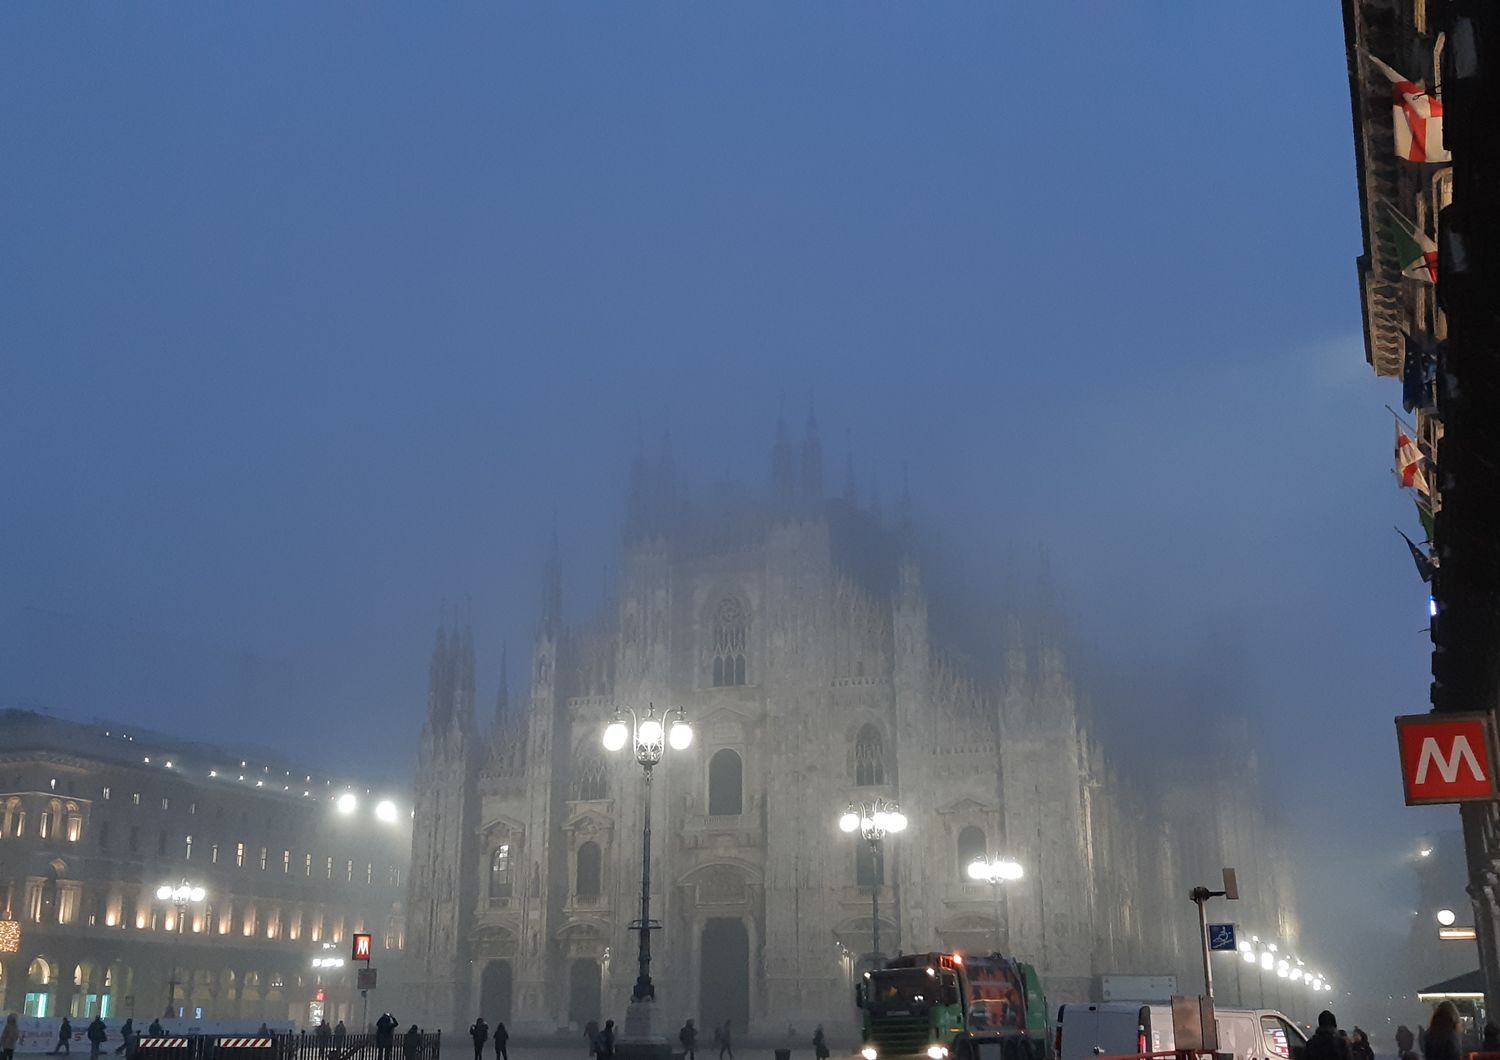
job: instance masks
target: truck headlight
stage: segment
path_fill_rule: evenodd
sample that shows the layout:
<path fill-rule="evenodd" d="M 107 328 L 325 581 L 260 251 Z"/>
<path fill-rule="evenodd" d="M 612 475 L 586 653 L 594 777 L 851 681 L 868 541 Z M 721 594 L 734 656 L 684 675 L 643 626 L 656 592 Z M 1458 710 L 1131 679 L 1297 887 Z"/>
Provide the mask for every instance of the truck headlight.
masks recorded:
<path fill-rule="evenodd" d="M 877 1060 L 878 1054 L 876 1049 L 872 1046 L 865 1046 L 862 1050 L 861 1054 L 864 1060 Z"/>
<path fill-rule="evenodd" d="M 926 1054 L 929 1060 L 944 1060 L 948 1055 L 948 1049 L 941 1045 L 934 1044 L 928 1047 Z"/>

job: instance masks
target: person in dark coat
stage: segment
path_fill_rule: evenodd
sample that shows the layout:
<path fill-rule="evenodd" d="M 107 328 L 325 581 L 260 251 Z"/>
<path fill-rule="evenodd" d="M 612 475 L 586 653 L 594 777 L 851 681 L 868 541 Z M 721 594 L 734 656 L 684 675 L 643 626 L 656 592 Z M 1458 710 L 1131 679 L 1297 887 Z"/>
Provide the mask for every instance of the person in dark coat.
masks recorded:
<path fill-rule="evenodd" d="M 732 1042 L 731 1019 L 726 1019 L 716 1034 L 716 1039 L 719 1045 L 719 1060 L 724 1060 L 727 1054 L 728 1060 L 735 1060 L 732 1048 Z"/>
<path fill-rule="evenodd" d="M 1318 1015 L 1318 1028 L 1305 1047 L 1304 1060 L 1352 1060 L 1347 1040 L 1339 1035 L 1335 1016 L 1331 1011 L 1325 1010 Z M 1459 1060 L 1456 1056 L 1451 1060 Z"/>
<path fill-rule="evenodd" d="M 498 1060 L 508 1060 L 508 1031 L 503 1021 L 498 1021 L 493 1033 L 494 1049 Z"/>
<path fill-rule="evenodd" d="M 59 1052 L 70 1053 L 71 1038 L 73 1033 L 71 1024 L 68 1018 L 64 1017 L 59 1029 L 57 1042 L 50 1054 L 55 1054 Z"/>
<path fill-rule="evenodd" d="M 165 1036 L 165 1032 L 160 1020 L 154 1018 L 148 1028 L 148 1036 L 153 1037 L 161 1037 Z M 130 1021 L 127 1021 L 127 1027 L 130 1027 Z"/>
<path fill-rule="evenodd" d="M 115 1050 L 115 1055 L 123 1055 L 126 1050 L 126 1044 L 133 1031 L 133 1017 L 126 1020 L 121 1029 L 122 1042 Z"/>
<path fill-rule="evenodd" d="M 489 1040 L 490 1032 L 487 1024 L 482 1017 L 477 1017 L 469 1029 L 469 1033 L 473 1043 L 475 1060 L 481 1060 L 484 1047 Z"/>
<path fill-rule="evenodd" d="M 1396 1028 L 1395 1037 L 1398 1060 L 1420 1060 L 1415 1050 L 1415 1037 L 1410 1029 L 1406 1025 L 1401 1025 Z"/>
<path fill-rule="evenodd" d="M 1443 1001 L 1435 1010 L 1425 1037 L 1424 1056 L 1426 1060 L 1462 1060 L 1462 1049 L 1458 1025 L 1458 1016 L 1456 1007 L 1449 1001 Z"/>
<path fill-rule="evenodd" d="M 98 1060 L 103 1044 L 107 1039 L 107 1031 L 102 1018 L 96 1016 L 87 1029 L 86 1035 L 90 1043 L 90 1060 Z M 126 1026 L 131 1025 L 128 1020 Z"/>
<path fill-rule="evenodd" d="M 403 1041 L 403 1054 L 404 1060 L 418 1060 L 422 1049 L 421 1035 L 418 1025 L 412 1024 L 404 1036 Z"/>
<path fill-rule="evenodd" d="M 697 1031 L 693 1019 L 688 1019 L 679 1032 L 679 1040 L 683 1050 L 684 1060 L 696 1060 L 695 1051 Z"/>
<path fill-rule="evenodd" d="M 584 1031 L 584 1035 L 586 1040 L 589 1056 L 593 1057 L 596 1053 L 597 1047 L 597 1043 L 600 1030 L 599 1025 L 596 1019 L 590 1019 L 586 1024 Z"/>
<path fill-rule="evenodd" d="M 827 1060 L 830 1056 L 830 1051 L 826 1041 L 825 1033 L 821 1023 L 816 1028 L 813 1037 L 812 1043 L 816 1060 Z"/>
<path fill-rule="evenodd" d="M 385 1012 L 377 1021 L 375 1031 L 377 1050 L 380 1060 L 391 1060 L 394 1041 L 394 1033 L 398 1026 L 398 1022 L 392 1014 Z"/>
<path fill-rule="evenodd" d="M 615 1049 L 615 1025 L 613 1020 L 606 1020 L 604 1027 L 600 1032 L 596 1049 L 597 1060 L 613 1060 Z"/>
<path fill-rule="evenodd" d="M 1351 1032 L 1348 1038 L 1352 1060 L 1375 1060 L 1375 1055 L 1367 1034 L 1362 1028 L 1355 1027 Z"/>

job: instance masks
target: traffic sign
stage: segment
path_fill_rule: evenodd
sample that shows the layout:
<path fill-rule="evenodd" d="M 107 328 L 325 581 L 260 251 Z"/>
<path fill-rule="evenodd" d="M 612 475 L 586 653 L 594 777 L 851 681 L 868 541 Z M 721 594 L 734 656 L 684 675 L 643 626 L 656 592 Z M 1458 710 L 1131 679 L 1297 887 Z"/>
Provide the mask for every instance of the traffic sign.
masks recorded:
<path fill-rule="evenodd" d="M 377 969 L 372 968 L 356 969 L 357 979 L 356 988 L 362 992 L 376 988 L 377 974 Z"/>
<path fill-rule="evenodd" d="M 1237 950 L 1235 924 L 1210 924 L 1207 926 L 1209 941 L 1209 949 L 1215 952 L 1228 951 L 1232 952 Z"/>
<path fill-rule="evenodd" d="M 352 935 L 353 942 L 352 959 L 356 961 L 363 961 L 368 964 L 372 957 L 372 935 L 367 933 L 356 933 Z"/>
<path fill-rule="evenodd" d="M 1431 713 L 1396 718 L 1405 800 L 1410 805 L 1490 800 L 1497 798 L 1491 717 L 1487 714 L 1462 714 Z"/>

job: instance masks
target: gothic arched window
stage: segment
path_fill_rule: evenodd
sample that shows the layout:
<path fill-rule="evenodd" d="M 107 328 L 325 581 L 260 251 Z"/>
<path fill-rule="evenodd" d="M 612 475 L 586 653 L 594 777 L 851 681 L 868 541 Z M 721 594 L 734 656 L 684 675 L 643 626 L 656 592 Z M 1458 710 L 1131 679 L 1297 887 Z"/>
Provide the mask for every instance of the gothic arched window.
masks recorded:
<path fill-rule="evenodd" d="M 600 800 L 607 797 L 607 790 L 605 769 L 602 757 L 594 754 L 586 754 L 577 760 L 573 796 L 575 800 L 581 801 Z"/>
<path fill-rule="evenodd" d="M 601 890 L 602 860 L 600 847 L 594 842 L 586 842 L 579 847 L 577 854 L 576 876 L 574 893 L 576 898 L 582 900 L 593 900 L 599 897 Z"/>
<path fill-rule="evenodd" d="M 748 641 L 748 619 L 743 605 L 736 597 L 727 596 L 718 604 L 713 621 L 713 658 L 712 683 L 714 687 L 742 686 L 746 684 L 746 657 Z"/>
<path fill-rule="evenodd" d="M 980 827 L 970 825 L 961 829 L 957 837 L 957 858 L 959 879 L 965 881 L 969 880 L 968 870 L 971 863 L 984 857 L 986 853 L 986 835 Z"/>
<path fill-rule="evenodd" d="M 489 898 L 494 899 L 509 898 L 513 892 L 511 848 L 508 842 L 496 847 L 491 857 L 489 884 Z"/>
<path fill-rule="evenodd" d="M 855 744 L 854 767 L 854 778 L 857 786 L 880 786 L 886 783 L 885 755 L 882 737 L 879 730 L 872 724 L 867 724 L 858 731 Z"/>
<path fill-rule="evenodd" d="M 741 757 L 736 751 L 725 748 L 715 753 L 710 761 L 708 779 L 708 814 L 713 815 L 739 815 L 743 813 L 743 769 Z"/>

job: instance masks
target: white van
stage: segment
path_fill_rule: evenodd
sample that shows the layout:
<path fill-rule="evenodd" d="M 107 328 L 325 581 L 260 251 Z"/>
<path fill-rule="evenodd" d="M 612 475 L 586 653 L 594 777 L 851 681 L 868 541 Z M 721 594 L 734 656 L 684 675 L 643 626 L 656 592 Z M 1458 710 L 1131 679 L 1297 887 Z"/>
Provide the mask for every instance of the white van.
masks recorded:
<path fill-rule="evenodd" d="M 1103 1056 L 1132 1056 L 1138 1054 L 1172 1052 L 1174 1044 L 1171 1004 L 1147 1004 L 1123 1002 L 1091 1004 L 1065 1004 L 1058 1009 L 1054 1043 L 1055 1060 L 1091 1060 Z M 1291 1020 L 1275 1010 L 1261 1009 L 1216 1008 L 1220 1053 L 1233 1055 L 1237 1060 L 1292 1060 L 1293 1050 L 1306 1044 L 1306 1038 Z"/>

